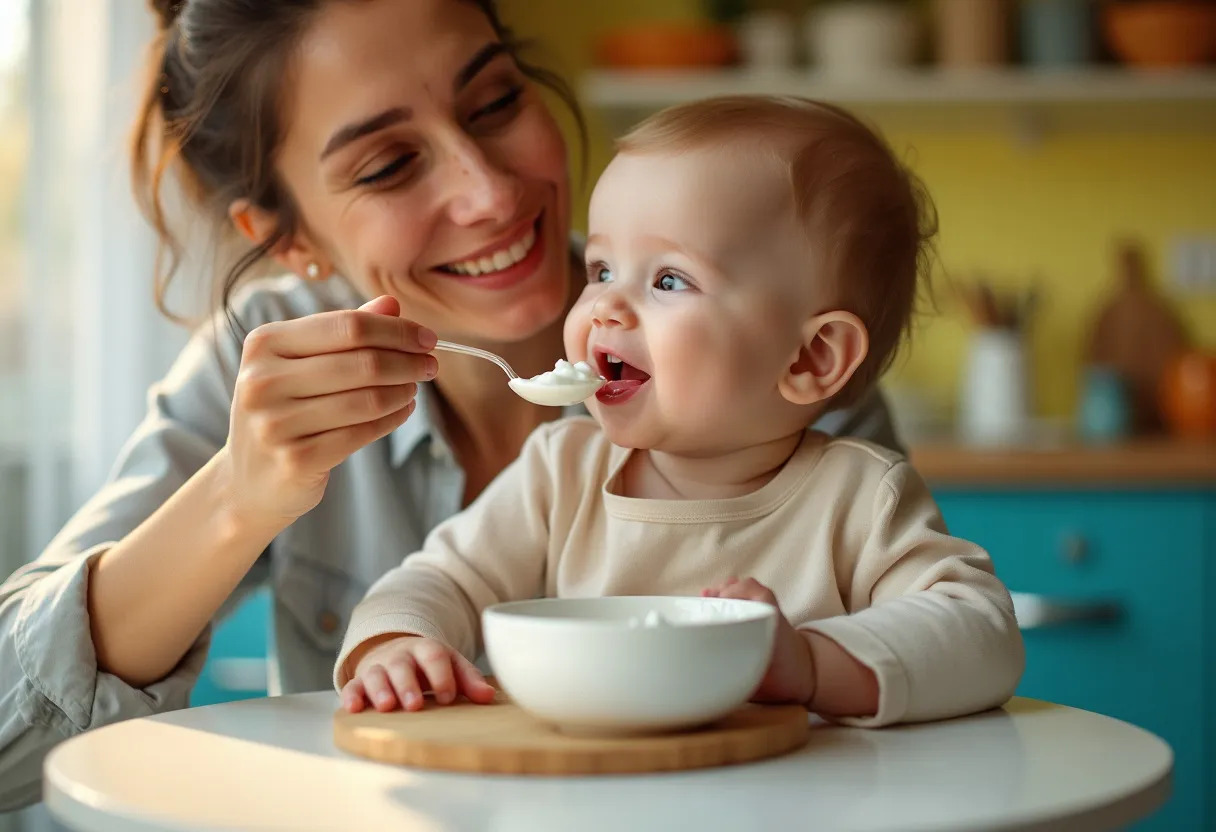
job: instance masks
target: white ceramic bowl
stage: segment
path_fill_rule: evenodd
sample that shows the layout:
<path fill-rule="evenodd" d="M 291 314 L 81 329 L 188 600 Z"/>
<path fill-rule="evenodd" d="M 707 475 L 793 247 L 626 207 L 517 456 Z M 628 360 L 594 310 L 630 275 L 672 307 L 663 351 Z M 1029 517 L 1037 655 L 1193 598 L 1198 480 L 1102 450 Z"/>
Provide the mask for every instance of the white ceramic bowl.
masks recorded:
<path fill-rule="evenodd" d="M 747 700 L 761 680 L 769 662 L 776 625 L 776 609 L 760 602 L 705 598 L 635 596 L 579 599 L 545 599 L 494 605 L 483 612 L 483 628 L 487 656 L 500 685 L 521 708 L 567 732 L 589 734 L 649 733 L 693 727 L 719 719 Z M 654 612 L 664 620 L 654 624 Z"/>

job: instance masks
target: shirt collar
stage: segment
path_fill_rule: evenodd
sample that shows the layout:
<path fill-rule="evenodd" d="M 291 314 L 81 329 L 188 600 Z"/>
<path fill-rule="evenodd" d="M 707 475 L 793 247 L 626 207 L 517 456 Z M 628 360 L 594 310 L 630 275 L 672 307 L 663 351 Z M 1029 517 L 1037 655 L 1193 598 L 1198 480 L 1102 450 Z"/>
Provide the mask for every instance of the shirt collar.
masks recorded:
<path fill-rule="evenodd" d="M 417 389 L 415 410 L 404 424 L 390 434 L 390 462 L 393 467 L 401 467 L 425 440 L 429 440 L 432 454 L 436 457 L 450 456 L 450 449 L 443 435 L 442 427 L 438 422 L 438 412 L 433 406 L 434 392 L 430 383 L 420 383 Z M 582 403 L 563 407 L 561 418 L 589 415 Z"/>

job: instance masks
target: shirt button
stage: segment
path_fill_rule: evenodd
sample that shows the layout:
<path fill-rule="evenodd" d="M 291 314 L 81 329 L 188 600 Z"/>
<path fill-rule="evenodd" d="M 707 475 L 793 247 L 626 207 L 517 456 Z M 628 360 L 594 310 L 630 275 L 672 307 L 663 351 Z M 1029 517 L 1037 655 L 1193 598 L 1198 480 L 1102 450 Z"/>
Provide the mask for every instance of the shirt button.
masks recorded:
<path fill-rule="evenodd" d="M 326 610 L 319 615 L 318 620 L 318 625 L 323 633 L 333 633 L 338 628 L 339 622 L 338 616 L 332 611 Z"/>

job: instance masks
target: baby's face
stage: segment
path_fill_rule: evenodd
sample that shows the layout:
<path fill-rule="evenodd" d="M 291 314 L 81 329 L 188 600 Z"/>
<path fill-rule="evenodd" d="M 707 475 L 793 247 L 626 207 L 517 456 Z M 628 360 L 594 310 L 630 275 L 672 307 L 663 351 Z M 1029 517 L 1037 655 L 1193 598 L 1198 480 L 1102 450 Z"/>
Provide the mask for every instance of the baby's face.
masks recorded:
<path fill-rule="evenodd" d="M 656 449 L 676 453 L 716 453 L 785 436 L 802 416 L 779 393 L 776 382 L 798 357 L 801 325 L 819 309 L 805 234 L 796 218 L 787 170 L 775 155 L 736 148 L 617 156 L 599 180 L 590 204 L 586 286 L 564 327 L 569 360 L 587 360 L 611 381 L 588 405 L 612 442 L 627 447 Z"/>

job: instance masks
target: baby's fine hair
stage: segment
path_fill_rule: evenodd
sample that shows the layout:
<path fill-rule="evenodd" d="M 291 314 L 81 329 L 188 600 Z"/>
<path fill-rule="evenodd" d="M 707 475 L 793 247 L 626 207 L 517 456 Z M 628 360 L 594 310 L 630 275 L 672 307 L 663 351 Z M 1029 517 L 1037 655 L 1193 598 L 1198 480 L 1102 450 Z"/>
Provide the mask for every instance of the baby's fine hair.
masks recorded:
<path fill-rule="evenodd" d="M 864 394 L 891 363 L 910 331 L 919 288 L 927 284 L 938 217 L 922 181 L 898 160 L 882 137 L 858 118 L 837 106 L 798 97 L 757 95 L 709 98 L 664 109 L 645 120 L 616 142 L 622 153 L 679 152 L 732 143 L 768 146 L 787 162 L 795 208 L 806 232 L 812 254 L 807 276 L 838 286 L 836 307 L 856 314 L 866 325 L 869 336 L 869 354 L 852 379 L 830 403 L 833 408 L 847 406 Z"/>

